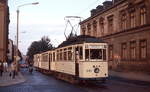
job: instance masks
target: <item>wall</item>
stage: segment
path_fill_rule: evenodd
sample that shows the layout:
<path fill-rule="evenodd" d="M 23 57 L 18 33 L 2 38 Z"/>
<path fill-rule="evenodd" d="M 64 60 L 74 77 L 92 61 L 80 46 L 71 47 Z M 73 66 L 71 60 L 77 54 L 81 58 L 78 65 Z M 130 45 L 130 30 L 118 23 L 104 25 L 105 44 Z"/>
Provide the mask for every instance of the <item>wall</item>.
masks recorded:
<path fill-rule="evenodd" d="M 8 31 L 9 17 L 8 8 L 7 4 L 7 0 L 1 0 L 0 3 L 0 60 L 3 61 L 7 61 L 7 48 L 8 46 L 7 47 L 8 43 Z"/>
<path fill-rule="evenodd" d="M 87 35 L 94 36 L 99 38 L 103 38 L 109 45 L 113 45 L 113 58 L 111 61 L 109 58 L 109 68 L 116 71 L 131 71 L 146 72 L 146 73 L 150 72 L 150 68 L 149 70 L 150 64 L 150 21 L 150 16 L 149 18 L 150 12 L 150 0 L 121 0 L 117 2 L 110 7 L 99 12 L 96 12 L 96 14 L 92 14 L 91 16 L 80 23 L 81 27 L 81 35 Z M 140 57 L 140 40 L 141 40 L 144 39 L 146 40 L 146 59 L 141 60 Z M 144 6 L 146 6 L 146 24 L 142 25 L 140 25 L 140 8 Z M 130 45 L 131 41 L 136 41 L 136 60 L 131 60 L 130 52 Z M 123 10 L 125 10 L 126 16 L 127 25 L 125 29 L 122 29 L 121 24 L 122 23 L 121 18 L 121 14 Z M 122 57 L 122 51 L 121 46 L 122 43 L 126 43 L 127 45 L 127 60 L 123 60 Z M 135 27 L 131 27 L 131 19 L 130 15 L 133 10 L 132 11 L 133 7 L 135 10 Z M 109 27 L 111 27 L 107 24 L 111 23 L 108 20 L 111 15 L 113 18 L 113 29 L 109 30 Z M 104 19 L 104 32 L 103 34 L 100 25 L 100 20 L 103 19 Z M 93 28 L 94 29 L 92 25 L 93 21 L 97 21 L 97 30 L 98 31 L 94 32 Z M 87 25 L 90 24 L 91 24 L 91 29 L 89 34 Z M 94 34 L 95 32 L 96 34 L 96 35 Z"/>

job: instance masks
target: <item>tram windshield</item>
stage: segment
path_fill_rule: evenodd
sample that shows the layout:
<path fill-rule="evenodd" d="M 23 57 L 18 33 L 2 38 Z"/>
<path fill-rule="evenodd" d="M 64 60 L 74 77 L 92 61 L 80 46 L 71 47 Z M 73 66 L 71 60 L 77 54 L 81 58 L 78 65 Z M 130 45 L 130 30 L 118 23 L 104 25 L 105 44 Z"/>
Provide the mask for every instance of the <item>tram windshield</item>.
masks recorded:
<path fill-rule="evenodd" d="M 105 60 L 106 58 L 106 50 L 104 49 L 86 49 L 85 52 L 85 57 L 86 61 L 88 59 L 101 59 Z"/>

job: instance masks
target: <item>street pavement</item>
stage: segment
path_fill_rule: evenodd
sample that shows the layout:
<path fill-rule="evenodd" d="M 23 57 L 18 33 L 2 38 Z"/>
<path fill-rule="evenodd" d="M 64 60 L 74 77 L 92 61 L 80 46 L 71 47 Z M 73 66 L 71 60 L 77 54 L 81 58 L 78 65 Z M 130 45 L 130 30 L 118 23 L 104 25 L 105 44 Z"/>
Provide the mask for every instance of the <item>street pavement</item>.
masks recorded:
<path fill-rule="evenodd" d="M 22 83 L 14 85 L 2 87 L 0 87 L 0 92 L 150 92 L 150 84 L 141 84 L 141 82 L 137 83 L 126 81 L 123 80 L 125 79 L 121 79 L 110 77 L 109 80 L 104 84 L 103 82 L 103 84 L 99 82 L 95 83 L 91 83 L 84 85 L 86 84 L 71 84 L 67 82 L 61 80 L 57 80 L 57 79 L 49 75 L 45 75 L 41 73 L 34 71 L 33 74 L 31 74 L 26 70 L 28 69 L 23 69 L 22 72 L 23 76 L 25 77 L 26 81 Z"/>
<path fill-rule="evenodd" d="M 21 83 L 25 82 L 25 80 L 24 76 L 21 76 L 23 75 L 19 72 L 17 73 L 19 74 L 14 77 L 16 78 L 12 78 L 12 76 L 9 76 L 10 72 L 3 72 L 3 74 L 4 75 L 0 76 L 0 86 L 7 86 Z"/>
<path fill-rule="evenodd" d="M 56 80 L 55 78 L 50 76 L 44 75 L 38 72 L 35 72 L 35 71 L 31 74 L 26 70 L 28 69 L 25 69 L 21 72 L 23 73 L 25 78 L 26 78 L 26 81 L 24 83 L 10 86 L 4 87 L 0 87 L 0 92 L 71 92 L 73 90 L 76 92 L 85 92 L 81 90 L 82 91 L 78 90 L 81 89 L 73 86 L 75 85 L 69 85 L 71 84 L 60 80 Z"/>

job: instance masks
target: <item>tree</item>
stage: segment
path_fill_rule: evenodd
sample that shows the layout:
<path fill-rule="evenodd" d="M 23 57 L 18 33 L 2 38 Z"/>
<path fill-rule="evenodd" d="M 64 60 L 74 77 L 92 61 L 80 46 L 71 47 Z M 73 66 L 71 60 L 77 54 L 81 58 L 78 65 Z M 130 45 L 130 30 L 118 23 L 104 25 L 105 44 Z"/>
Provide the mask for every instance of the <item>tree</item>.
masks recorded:
<path fill-rule="evenodd" d="M 50 39 L 46 36 L 45 36 L 40 39 L 42 40 L 32 42 L 28 49 L 27 53 L 28 59 L 29 61 L 33 61 L 33 58 L 34 54 L 40 53 L 43 52 L 50 50 L 54 48 L 52 44 L 50 43 Z"/>

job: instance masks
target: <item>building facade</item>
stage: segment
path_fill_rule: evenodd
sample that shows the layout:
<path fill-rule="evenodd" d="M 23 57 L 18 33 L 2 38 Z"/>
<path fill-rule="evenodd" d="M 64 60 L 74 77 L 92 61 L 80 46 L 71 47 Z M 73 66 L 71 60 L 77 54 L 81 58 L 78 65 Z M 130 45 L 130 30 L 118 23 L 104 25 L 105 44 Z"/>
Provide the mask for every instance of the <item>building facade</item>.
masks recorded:
<path fill-rule="evenodd" d="M 8 47 L 7 49 L 8 45 L 8 31 L 9 17 L 9 11 L 8 4 L 7 0 L 0 0 L 0 60 L 3 61 L 7 61 L 7 57 Z"/>
<path fill-rule="evenodd" d="M 109 68 L 116 71 L 138 71 L 146 73 L 150 72 L 150 0 L 114 0 L 112 1 L 106 1 L 101 5 L 97 6 L 96 9 L 91 10 L 91 16 L 80 23 L 81 27 L 81 35 L 87 35 L 94 36 L 99 38 L 103 38 L 109 45 Z"/>

